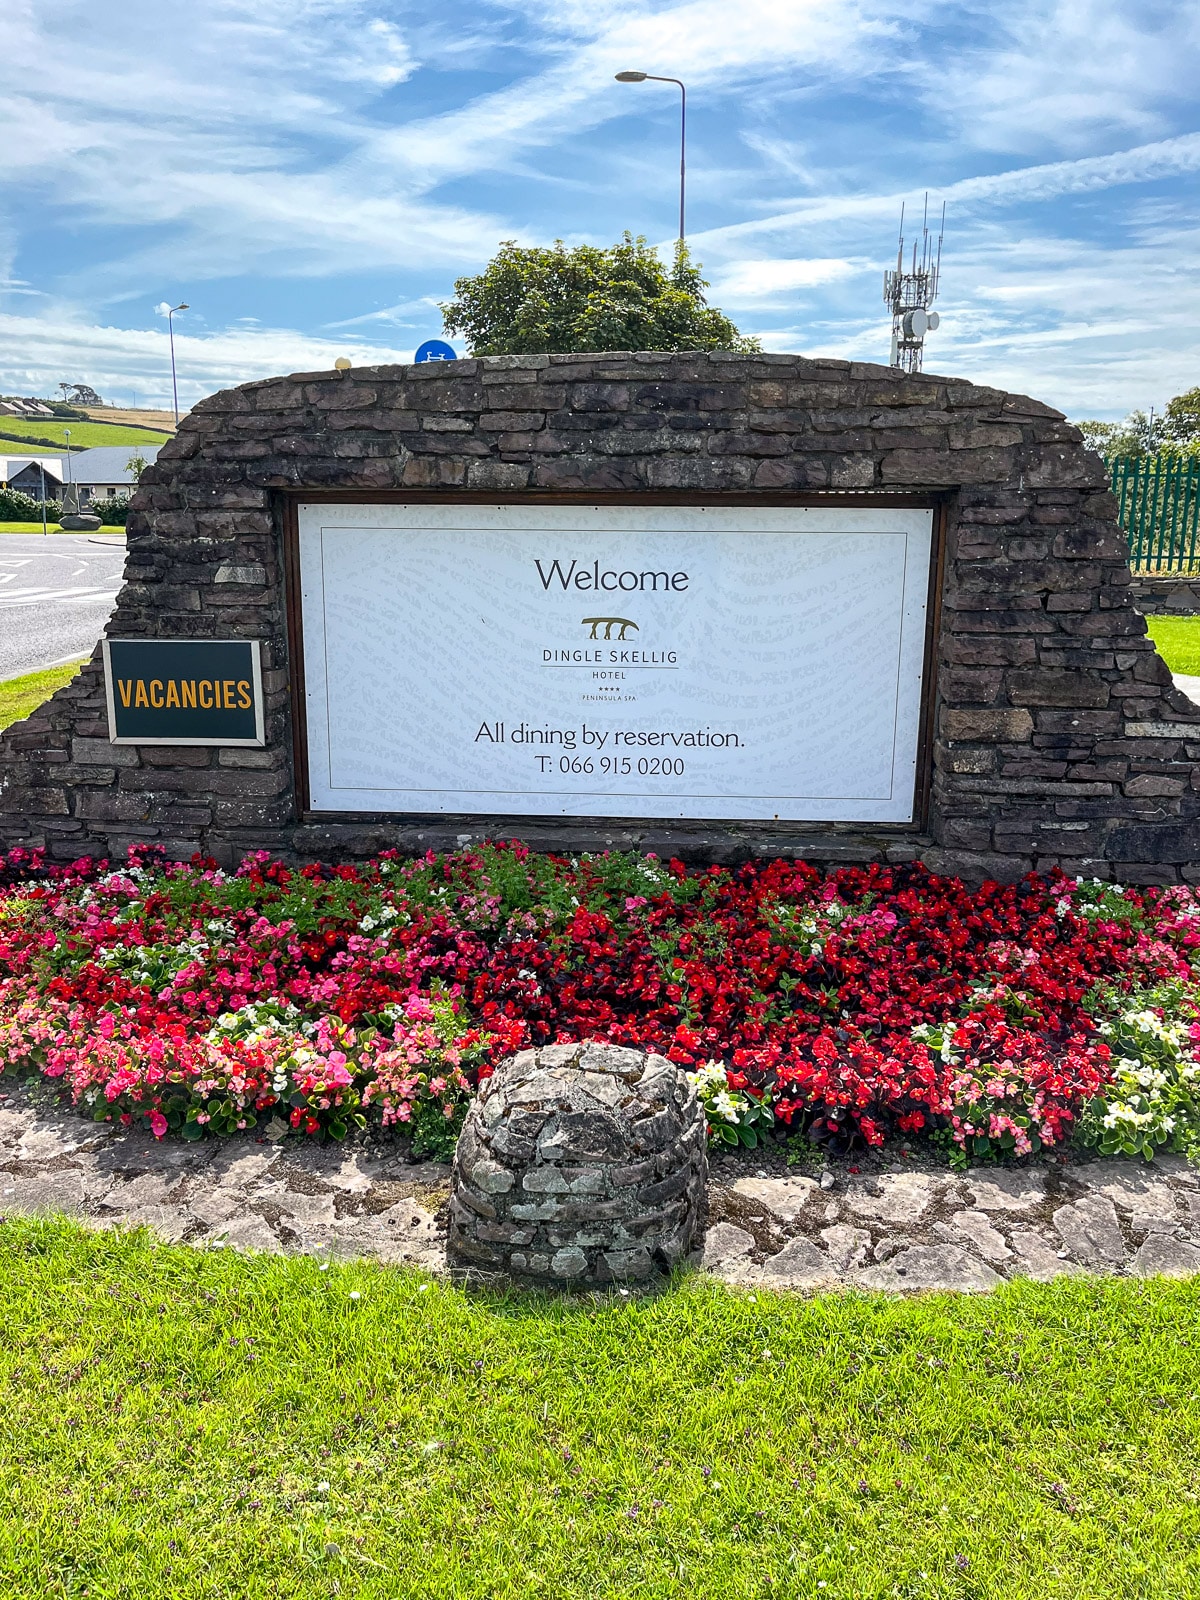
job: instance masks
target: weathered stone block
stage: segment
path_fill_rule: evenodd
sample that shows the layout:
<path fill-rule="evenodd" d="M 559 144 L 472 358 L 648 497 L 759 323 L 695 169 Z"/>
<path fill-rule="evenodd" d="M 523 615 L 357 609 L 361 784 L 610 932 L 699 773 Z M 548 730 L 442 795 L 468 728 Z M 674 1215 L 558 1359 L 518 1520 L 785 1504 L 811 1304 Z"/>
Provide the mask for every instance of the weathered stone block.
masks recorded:
<path fill-rule="evenodd" d="M 1048 669 L 1035 670 L 1017 669 L 1010 674 L 1008 682 L 1008 697 L 1014 705 L 1037 706 L 1062 706 L 1102 708 L 1108 704 L 1110 696 L 1109 685 L 1089 674 Z"/>
<path fill-rule="evenodd" d="M 946 707 L 942 713 L 940 726 L 943 738 L 968 742 L 1017 743 L 1028 740 L 1034 729 L 1033 718 L 1025 708 L 1003 709 Z"/>
<path fill-rule="evenodd" d="M 109 767 L 132 767 L 139 765 L 139 756 L 136 747 L 115 745 L 106 740 L 76 737 L 71 740 L 71 759 L 78 766 L 101 765 Z"/>

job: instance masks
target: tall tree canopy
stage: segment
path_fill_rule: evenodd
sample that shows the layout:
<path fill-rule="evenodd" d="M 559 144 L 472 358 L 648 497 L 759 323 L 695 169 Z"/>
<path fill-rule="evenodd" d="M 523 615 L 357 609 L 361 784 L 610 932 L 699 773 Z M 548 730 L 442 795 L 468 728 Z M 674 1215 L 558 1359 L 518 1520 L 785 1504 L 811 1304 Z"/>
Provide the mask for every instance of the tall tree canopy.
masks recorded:
<path fill-rule="evenodd" d="M 1107 458 L 1122 455 L 1142 456 L 1162 453 L 1180 455 L 1200 455 L 1200 387 L 1194 387 L 1169 400 L 1163 413 L 1133 411 L 1121 422 L 1082 421 L 1077 424 L 1084 436 L 1085 443 Z"/>
<path fill-rule="evenodd" d="M 1189 444 L 1200 439 L 1200 387 L 1194 387 L 1172 398 L 1167 404 L 1163 427 L 1166 438 L 1181 444 Z"/>
<path fill-rule="evenodd" d="M 740 334 L 731 320 L 704 299 L 705 282 L 682 240 L 676 247 L 673 266 L 667 271 L 653 246 L 626 232 L 621 242 L 607 249 L 584 245 L 568 249 L 558 240 L 552 248 L 525 248 L 506 240 L 481 275 L 456 280 L 454 299 L 441 305 L 446 333 L 465 335 L 473 355 L 524 354 L 617 350 L 758 350 L 758 339 Z"/>

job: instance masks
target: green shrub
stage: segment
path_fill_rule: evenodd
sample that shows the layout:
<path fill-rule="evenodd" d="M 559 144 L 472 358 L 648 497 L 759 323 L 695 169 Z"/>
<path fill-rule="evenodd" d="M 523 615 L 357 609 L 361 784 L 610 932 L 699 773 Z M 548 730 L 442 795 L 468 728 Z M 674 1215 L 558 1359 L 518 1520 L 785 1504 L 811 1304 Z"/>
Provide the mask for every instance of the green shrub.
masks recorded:
<path fill-rule="evenodd" d="M 118 494 L 90 501 L 86 509 L 90 512 L 100 516 L 104 525 L 125 525 L 128 516 L 130 503 L 129 496 Z"/>
<path fill-rule="evenodd" d="M 0 488 L 0 520 L 9 521 L 40 521 L 42 515 L 41 502 L 29 495 L 11 488 Z M 50 508 L 47 502 L 47 515 L 50 516 Z M 57 506 L 53 519 L 57 521 Z"/>

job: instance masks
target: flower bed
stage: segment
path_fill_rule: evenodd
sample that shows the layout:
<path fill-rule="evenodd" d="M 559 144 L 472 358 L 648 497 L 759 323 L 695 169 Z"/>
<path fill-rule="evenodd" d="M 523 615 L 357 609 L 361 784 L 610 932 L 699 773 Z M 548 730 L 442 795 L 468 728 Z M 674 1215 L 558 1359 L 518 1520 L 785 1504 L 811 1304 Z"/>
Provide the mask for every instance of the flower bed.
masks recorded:
<path fill-rule="evenodd" d="M 689 873 L 678 863 L 619 853 L 569 860 L 534 855 L 514 843 L 406 862 L 388 853 L 365 865 L 288 868 L 260 853 L 229 876 L 207 861 L 170 865 L 143 847 L 122 868 L 85 860 L 62 869 L 22 850 L 0 858 L 0 1070 L 59 1079 L 81 1110 L 191 1137 L 252 1127 L 342 1137 L 369 1119 L 410 1130 L 417 1151 L 448 1152 L 473 1086 L 506 1054 L 530 1044 L 598 1039 L 660 1050 L 696 1074 L 714 1138 L 749 1146 L 778 1123 L 834 1149 L 932 1133 L 958 1158 L 1027 1153 L 1074 1139 L 1111 1151 L 1200 1148 L 1196 1059 L 1200 1028 L 1193 955 L 1200 946 L 1200 902 L 1188 888 L 1134 891 L 1055 875 L 971 890 L 916 866 L 852 868 L 826 875 L 800 861 Z"/>

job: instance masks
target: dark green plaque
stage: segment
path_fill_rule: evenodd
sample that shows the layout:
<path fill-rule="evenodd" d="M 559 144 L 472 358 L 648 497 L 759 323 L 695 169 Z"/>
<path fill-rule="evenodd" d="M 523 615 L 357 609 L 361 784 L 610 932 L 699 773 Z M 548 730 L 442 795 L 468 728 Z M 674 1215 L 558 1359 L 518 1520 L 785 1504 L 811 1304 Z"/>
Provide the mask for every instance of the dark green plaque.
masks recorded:
<path fill-rule="evenodd" d="M 105 639 L 104 653 L 110 740 L 116 744 L 215 745 L 261 746 L 265 742 L 259 641 L 240 640 Z"/>

